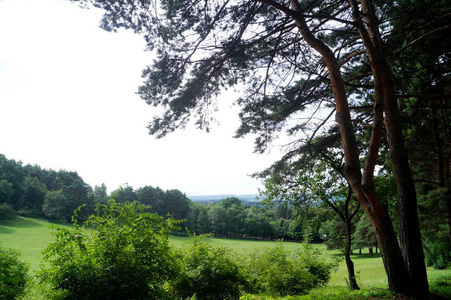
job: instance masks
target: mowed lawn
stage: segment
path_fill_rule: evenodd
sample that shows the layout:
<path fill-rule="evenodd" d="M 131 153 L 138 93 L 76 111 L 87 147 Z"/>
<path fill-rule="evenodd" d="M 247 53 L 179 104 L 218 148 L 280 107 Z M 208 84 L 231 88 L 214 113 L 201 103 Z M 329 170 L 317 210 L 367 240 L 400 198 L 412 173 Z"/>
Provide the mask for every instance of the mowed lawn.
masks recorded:
<path fill-rule="evenodd" d="M 27 262 L 31 270 L 36 270 L 43 261 L 43 257 L 42 252 L 50 242 L 54 241 L 54 236 L 51 232 L 54 230 L 49 227 L 53 225 L 64 226 L 71 226 L 68 224 L 53 224 L 44 219 L 18 217 L 14 220 L 10 221 L 0 221 L 0 242 L 4 247 L 16 249 L 20 252 L 23 260 Z"/>
<path fill-rule="evenodd" d="M 71 226 L 67 224 L 52 224 L 46 220 L 30 218 L 19 217 L 12 221 L 0 221 L 0 243 L 4 246 L 16 249 L 21 253 L 22 259 L 28 263 L 31 271 L 39 269 L 39 265 L 43 262 L 43 258 L 42 251 L 46 248 L 48 244 L 54 240 L 52 225 L 63 226 Z M 375 254 L 374 257 L 369 257 L 368 252 L 358 255 L 353 255 L 352 258 L 355 264 L 359 285 L 363 288 L 387 288 L 387 282 L 381 258 L 379 254 Z M 206 240 L 213 245 L 226 247 L 231 249 L 239 255 L 245 255 L 257 249 L 276 246 L 280 242 L 254 240 L 206 238 Z M 345 264 L 341 259 L 338 270 L 333 274 L 328 287 L 346 287 L 347 272 Z M 428 267 L 428 271 L 430 280 L 434 280 L 442 278 L 451 278 L 451 270 L 436 270 Z M 182 247 L 189 242 L 189 238 L 170 236 L 170 243 L 175 247 Z M 314 245 L 325 251 L 325 255 L 324 259 L 331 259 L 340 255 L 339 251 L 326 251 L 325 245 Z M 289 250 L 295 250 L 302 246 L 300 243 L 288 242 L 283 242 L 284 246 Z"/>

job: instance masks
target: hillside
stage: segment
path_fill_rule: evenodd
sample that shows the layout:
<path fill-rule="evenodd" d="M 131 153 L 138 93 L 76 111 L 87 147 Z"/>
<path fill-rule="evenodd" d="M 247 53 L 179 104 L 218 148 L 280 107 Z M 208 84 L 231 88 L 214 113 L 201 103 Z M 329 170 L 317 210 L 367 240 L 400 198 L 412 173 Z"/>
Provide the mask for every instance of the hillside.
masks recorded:
<path fill-rule="evenodd" d="M 217 203 L 222 199 L 229 197 L 235 197 L 239 199 L 245 204 L 259 204 L 261 200 L 257 199 L 258 195 L 259 194 L 238 195 L 228 194 L 226 195 L 212 195 L 192 196 L 188 196 L 188 198 L 194 202 L 197 202 L 205 204 L 212 203 Z"/>

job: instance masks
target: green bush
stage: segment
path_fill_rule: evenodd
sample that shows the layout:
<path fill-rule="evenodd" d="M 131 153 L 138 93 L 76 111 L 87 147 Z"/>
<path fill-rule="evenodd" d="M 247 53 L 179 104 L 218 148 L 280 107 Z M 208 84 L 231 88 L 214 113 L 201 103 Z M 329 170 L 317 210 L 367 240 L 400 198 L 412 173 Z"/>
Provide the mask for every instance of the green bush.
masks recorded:
<path fill-rule="evenodd" d="M 320 252 L 306 243 L 302 248 L 295 252 L 290 252 L 284 249 L 283 245 L 279 244 L 274 248 L 270 248 L 262 250 L 257 250 L 248 257 L 243 268 L 246 272 L 247 279 L 250 287 L 254 289 L 247 292 L 267 293 L 265 294 L 284 296 L 305 294 L 314 287 L 326 285 L 330 278 L 330 274 L 336 266 L 336 262 L 326 262 Z"/>
<path fill-rule="evenodd" d="M 27 277 L 27 273 L 28 269 L 25 263 L 19 260 L 19 255 L 17 251 L 13 250 L 6 249 L 0 246 L 0 299 L 14 299 L 18 296 L 22 294 L 25 288 Z"/>
<path fill-rule="evenodd" d="M 425 257 L 425 261 L 428 266 L 432 266 L 436 269 L 446 269 L 451 263 L 451 251 L 450 253 L 451 246 L 448 233 L 445 229 L 441 231 L 434 234 L 424 235 L 423 238 L 423 242 Z"/>
<path fill-rule="evenodd" d="M 229 299 L 239 299 L 240 295 L 240 286 L 244 281 L 243 277 L 234 258 L 229 250 L 223 247 L 214 247 L 201 240 L 199 237 L 194 237 L 191 242 L 190 246 L 180 250 L 179 256 L 180 266 L 179 275 L 173 283 L 173 291 L 176 296 L 184 299 L 191 298 L 199 300 L 208 299 L 216 300 Z"/>
<path fill-rule="evenodd" d="M 168 297 L 164 286 L 168 280 L 174 276 L 174 259 L 168 244 L 168 234 L 175 226 L 176 221 L 172 219 L 165 219 L 149 212 L 149 208 L 136 203 L 118 203 L 111 201 L 106 205 L 97 205 L 94 215 L 90 216 L 85 224 L 89 229 L 75 223 L 71 229 L 63 228 L 56 228 L 56 242 L 52 243 L 45 251 L 45 258 L 51 266 L 42 270 L 40 274 L 41 281 L 51 284 L 56 289 L 64 292 L 64 299 L 163 299 Z"/>
<path fill-rule="evenodd" d="M 3 204 L 0 204 L 0 220 L 11 220 L 15 219 L 16 215 L 16 213 L 12 206 L 9 205 L 5 203 L 1 203 Z"/>
<path fill-rule="evenodd" d="M 451 299 L 451 275 L 447 275 L 440 278 L 434 279 L 429 280 L 429 285 L 431 293 L 435 294 L 444 298 L 441 299 Z"/>

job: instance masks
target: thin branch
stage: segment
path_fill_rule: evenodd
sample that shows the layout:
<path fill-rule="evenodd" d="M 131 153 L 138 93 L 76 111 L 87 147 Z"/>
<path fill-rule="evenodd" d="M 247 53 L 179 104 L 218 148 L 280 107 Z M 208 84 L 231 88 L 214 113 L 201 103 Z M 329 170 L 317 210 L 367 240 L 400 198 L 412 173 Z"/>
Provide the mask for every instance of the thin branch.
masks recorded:
<path fill-rule="evenodd" d="M 403 95 L 398 95 L 395 97 L 400 98 L 413 98 L 430 99 L 447 99 L 451 98 L 451 95 L 444 94 L 440 95 L 416 94 L 401 94 Z"/>
<path fill-rule="evenodd" d="M 348 62 L 353 58 L 360 55 L 366 54 L 368 52 L 364 49 L 358 51 L 350 53 L 345 59 L 340 62 L 339 63 L 340 66 L 342 66 Z"/>
<path fill-rule="evenodd" d="M 254 0 L 254 1 L 266 4 L 275 8 L 278 10 L 283 12 L 288 15 L 292 17 L 296 17 L 299 13 L 277 2 L 272 0 Z"/>
<path fill-rule="evenodd" d="M 394 54 L 399 54 L 405 51 L 406 49 L 422 40 L 423 39 L 439 31 L 445 30 L 449 30 L 451 29 L 451 25 L 447 25 L 440 27 L 433 30 L 425 34 L 424 34 L 406 45 Z"/>

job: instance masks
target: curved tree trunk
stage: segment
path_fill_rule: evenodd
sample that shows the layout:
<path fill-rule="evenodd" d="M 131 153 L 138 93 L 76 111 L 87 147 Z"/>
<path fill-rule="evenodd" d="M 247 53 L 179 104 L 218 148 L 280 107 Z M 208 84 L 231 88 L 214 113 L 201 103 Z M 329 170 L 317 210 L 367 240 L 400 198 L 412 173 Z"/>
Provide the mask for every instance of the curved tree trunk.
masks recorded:
<path fill-rule="evenodd" d="M 347 268 L 348 274 L 349 286 L 351 290 L 358 290 L 360 289 L 357 283 L 355 272 L 354 264 L 350 257 L 351 253 L 351 223 L 348 217 L 346 224 L 346 239 L 345 256 L 345 260 Z"/>
<path fill-rule="evenodd" d="M 395 94 L 388 74 L 384 79 L 384 85 L 387 93 L 384 100 L 385 108 L 385 121 L 391 161 L 396 183 L 398 194 L 399 234 L 402 252 L 410 274 L 413 280 L 414 287 L 417 294 L 429 294 L 429 290 L 421 236 L 418 215 L 416 190 L 407 156 L 400 124 L 400 119 Z M 388 72 L 388 66 L 383 67 L 387 69 L 384 73 Z"/>
<path fill-rule="evenodd" d="M 380 247 L 385 269 L 388 277 L 389 288 L 395 292 L 409 294 L 412 290 L 412 281 L 402 255 L 392 223 L 386 207 L 381 202 L 376 195 L 372 185 L 362 186 L 362 175 L 360 169 L 359 153 L 353 128 L 346 94 L 339 66 L 335 56 L 329 47 L 315 37 L 310 31 L 303 17 L 300 14 L 294 17 L 296 25 L 305 41 L 313 48 L 322 55 L 328 70 L 336 106 L 336 121 L 339 127 L 345 159 L 345 175 L 352 188 L 357 199 L 361 204 L 369 217 L 377 238 Z M 376 141 L 380 136 L 380 128 L 376 127 L 377 131 L 373 130 L 372 140 L 374 138 L 375 145 L 372 153 L 377 152 L 380 141 Z M 292 9 L 300 12 L 301 8 L 297 0 L 291 0 Z M 375 167 L 370 165 L 371 169 Z"/>
<path fill-rule="evenodd" d="M 384 119 L 393 171 L 396 183 L 398 195 L 399 236 L 402 254 L 413 283 L 414 294 L 425 295 L 429 294 L 429 290 L 418 216 L 416 191 L 405 147 L 396 95 L 394 89 L 388 64 L 385 57 L 376 19 L 374 15 L 371 0 L 361 0 L 361 13 L 356 0 L 350 0 L 354 19 L 363 42 L 367 51 L 374 79 L 375 93 L 375 102 L 383 104 L 385 117 Z M 362 20 L 362 15 L 365 21 Z"/>

